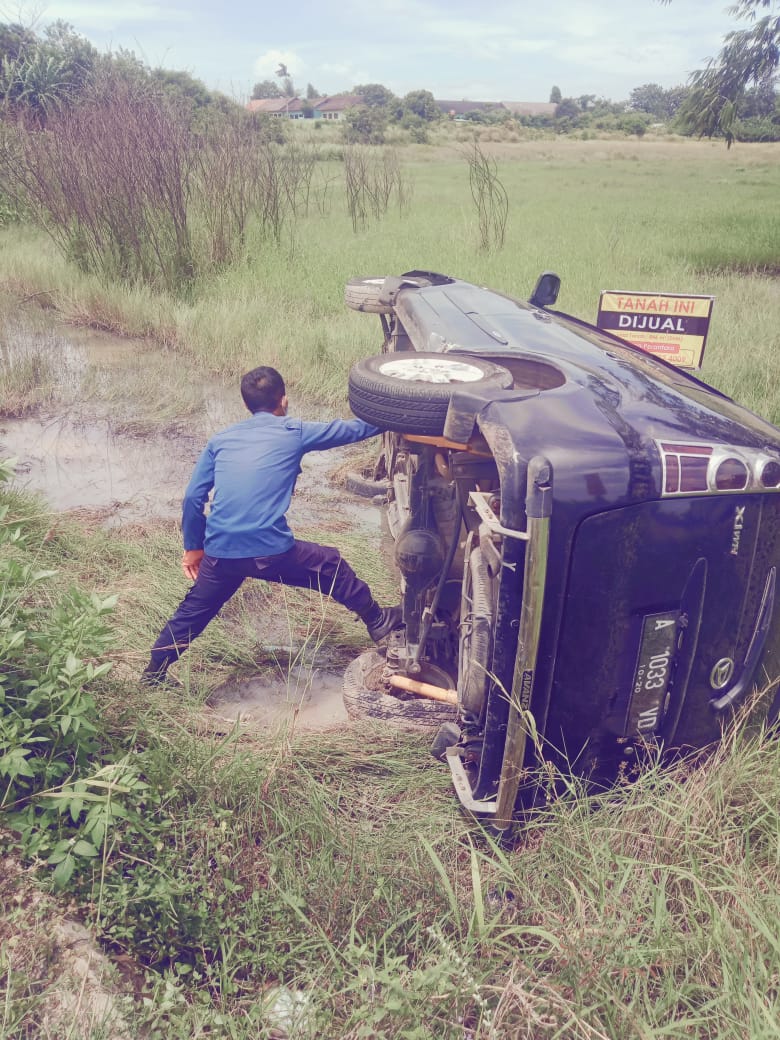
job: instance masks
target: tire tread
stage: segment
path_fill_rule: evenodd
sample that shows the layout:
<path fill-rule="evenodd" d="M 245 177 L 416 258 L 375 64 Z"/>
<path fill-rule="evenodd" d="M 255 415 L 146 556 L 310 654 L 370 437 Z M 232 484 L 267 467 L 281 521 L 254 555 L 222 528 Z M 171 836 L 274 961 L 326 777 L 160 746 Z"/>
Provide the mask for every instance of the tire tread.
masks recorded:
<path fill-rule="evenodd" d="M 378 372 L 378 366 L 388 359 L 388 354 L 367 357 L 354 364 L 349 374 L 349 401 L 351 409 L 356 416 L 382 429 L 421 435 L 442 435 L 451 396 L 461 384 L 428 383 L 396 379 Z M 483 379 L 467 386 L 477 387 L 492 386 L 499 390 L 512 386 L 511 372 L 499 365 L 468 355 L 464 359 L 483 368 L 485 374 Z M 442 356 L 435 353 L 418 352 L 417 356 L 438 358 Z"/>
<path fill-rule="evenodd" d="M 393 724 L 416 729 L 438 727 L 444 722 L 455 720 L 457 713 L 453 705 L 413 697 L 406 699 L 369 688 L 366 684 L 367 676 L 382 664 L 382 659 L 378 652 L 372 650 L 362 654 L 350 663 L 345 670 L 343 685 L 343 700 L 348 715 L 352 720 L 371 719 L 392 722 Z"/>

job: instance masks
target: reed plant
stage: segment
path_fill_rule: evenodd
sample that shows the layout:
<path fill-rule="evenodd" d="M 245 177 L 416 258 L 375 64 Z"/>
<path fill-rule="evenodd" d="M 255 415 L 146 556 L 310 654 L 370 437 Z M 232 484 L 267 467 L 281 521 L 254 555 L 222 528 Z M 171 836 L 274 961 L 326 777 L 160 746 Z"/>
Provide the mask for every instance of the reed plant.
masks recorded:
<path fill-rule="evenodd" d="M 57 373 L 52 354 L 46 343 L 31 335 L 28 330 L 14 322 L 5 322 L 0 328 L 0 415 L 8 417 L 19 417 L 30 411 L 35 410 L 54 396 Z"/>

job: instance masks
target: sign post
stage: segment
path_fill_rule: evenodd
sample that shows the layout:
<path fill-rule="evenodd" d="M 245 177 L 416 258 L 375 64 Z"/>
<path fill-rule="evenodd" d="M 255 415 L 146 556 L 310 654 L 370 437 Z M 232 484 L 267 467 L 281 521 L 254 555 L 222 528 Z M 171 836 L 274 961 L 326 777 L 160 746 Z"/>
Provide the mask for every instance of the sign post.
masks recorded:
<path fill-rule="evenodd" d="M 701 367 L 714 297 L 710 296 L 604 290 L 600 295 L 597 327 L 612 334 L 641 349 L 681 368 L 697 369 Z"/>

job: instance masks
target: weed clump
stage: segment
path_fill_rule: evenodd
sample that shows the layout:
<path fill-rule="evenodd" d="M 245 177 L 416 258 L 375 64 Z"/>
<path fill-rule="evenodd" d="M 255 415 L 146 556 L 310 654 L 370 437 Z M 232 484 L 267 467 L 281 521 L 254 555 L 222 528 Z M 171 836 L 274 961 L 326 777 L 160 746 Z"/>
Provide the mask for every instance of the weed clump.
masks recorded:
<path fill-rule="evenodd" d="M 198 124 L 195 113 L 184 101 L 144 80 L 107 73 L 92 85 L 79 105 L 51 113 L 45 132 L 22 125 L 6 130 L 0 156 L 0 176 L 5 194 L 23 206 L 52 238 L 64 256 L 83 272 L 97 275 L 105 285 L 117 280 L 129 285 L 141 284 L 187 298 L 195 281 L 230 264 L 243 254 L 249 220 L 258 222 L 263 232 L 278 240 L 285 221 L 308 193 L 313 167 L 301 148 L 282 154 L 268 135 L 265 125 L 241 110 Z"/>

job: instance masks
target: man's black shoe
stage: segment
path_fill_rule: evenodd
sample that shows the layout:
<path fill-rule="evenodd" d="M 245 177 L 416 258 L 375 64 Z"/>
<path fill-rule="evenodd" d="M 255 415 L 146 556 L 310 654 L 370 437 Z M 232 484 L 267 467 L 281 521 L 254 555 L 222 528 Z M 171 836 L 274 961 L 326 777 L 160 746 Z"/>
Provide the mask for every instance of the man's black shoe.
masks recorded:
<path fill-rule="evenodd" d="M 140 684 L 147 687 L 167 689 L 183 689 L 183 684 L 178 680 L 167 673 L 167 670 L 159 671 L 145 670 L 141 675 L 139 680 Z"/>
<path fill-rule="evenodd" d="M 369 636 L 377 644 L 394 630 L 402 625 L 402 611 L 400 606 L 395 606 L 384 608 L 376 606 L 364 619 Z"/>

